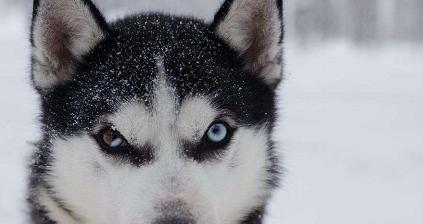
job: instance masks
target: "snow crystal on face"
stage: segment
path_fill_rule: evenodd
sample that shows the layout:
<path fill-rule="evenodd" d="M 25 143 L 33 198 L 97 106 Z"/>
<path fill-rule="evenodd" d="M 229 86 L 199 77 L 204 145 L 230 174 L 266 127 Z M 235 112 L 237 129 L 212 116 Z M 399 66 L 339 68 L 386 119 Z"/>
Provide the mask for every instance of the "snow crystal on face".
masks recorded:
<path fill-rule="evenodd" d="M 186 96 L 201 95 L 210 97 L 216 106 L 233 112 L 243 122 L 248 125 L 263 121 L 272 122 L 274 102 L 273 91 L 254 76 L 243 71 L 243 64 L 236 53 L 219 39 L 215 35 L 209 26 L 200 21 L 187 18 L 170 17 L 152 14 L 132 17 L 115 22 L 112 26 L 113 33 L 89 54 L 85 58 L 84 62 L 79 66 L 72 82 L 58 87 L 46 97 L 45 104 L 47 115 L 44 122 L 48 130 L 69 134 L 73 134 L 82 130 L 87 130 L 94 125 L 99 116 L 113 112 L 123 103 L 134 100 L 142 102 L 149 106 L 153 97 L 155 82 L 159 73 L 157 63 L 157 57 L 162 61 L 165 77 L 178 99 L 183 100 Z"/>

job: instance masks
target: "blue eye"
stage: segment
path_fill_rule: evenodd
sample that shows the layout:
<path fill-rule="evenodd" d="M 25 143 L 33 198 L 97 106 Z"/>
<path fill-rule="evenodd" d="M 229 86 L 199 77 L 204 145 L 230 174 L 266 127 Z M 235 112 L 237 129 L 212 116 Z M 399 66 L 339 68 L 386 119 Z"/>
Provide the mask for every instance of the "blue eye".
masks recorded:
<path fill-rule="evenodd" d="M 225 140 L 226 140 L 227 137 L 229 133 L 228 126 L 222 123 L 217 123 L 215 124 L 214 124 L 209 128 L 207 132 L 207 136 L 208 140 L 214 143 L 219 143 Z"/>
<path fill-rule="evenodd" d="M 115 148 L 121 146 L 123 142 L 123 139 L 121 138 L 117 138 L 113 140 L 112 141 L 110 145 L 111 147 Z"/>

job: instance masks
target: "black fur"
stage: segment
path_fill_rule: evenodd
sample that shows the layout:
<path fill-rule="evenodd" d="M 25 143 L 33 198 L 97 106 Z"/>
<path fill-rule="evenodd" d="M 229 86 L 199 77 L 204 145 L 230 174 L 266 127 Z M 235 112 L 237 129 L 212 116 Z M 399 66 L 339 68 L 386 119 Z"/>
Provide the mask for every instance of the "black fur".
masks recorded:
<path fill-rule="evenodd" d="M 30 38 L 31 47 L 32 46 L 34 46 L 33 34 L 34 28 L 34 23 L 36 18 L 38 14 L 38 9 L 40 4 L 40 0 L 34 0 L 33 3 L 32 19 L 30 33 L 31 33 Z"/>
<path fill-rule="evenodd" d="M 159 56 L 163 58 L 168 81 L 175 87 L 176 94 L 181 101 L 191 95 L 202 95 L 213 96 L 214 104 L 219 108 L 230 111 L 235 115 L 239 123 L 244 126 L 256 125 L 264 122 L 270 124 L 274 122 L 274 92 L 270 87 L 260 81 L 255 75 L 242 71 L 242 63 L 228 46 L 216 37 L 209 26 L 199 21 L 186 18 L 175 18 L 159 15 L 136 16 L 119 22 L 112 25 L 112 34 L 84 59 L 85 63 L 79 65 L 73 81 L 55 87 L 43 96 L 43 113 L 42 124 L 45 132 L 63 137 L 79 134 L 83 131 L 91 132 L 101 115 L 113 113 L 119 105 L 129 100 L 136 99 L 144 103 L 148 107 L 153 97 L 152 89 L 158 74 L 156 60 Z M 137 21 L 147 21 L 140 25 Z"/>
<path fill-rule="evenodd" d="M 262 224 L 264 213 L 264 208 L 260 208 L 253 211 L 245 217 L 245 219 L 239 224 Z"/>
<path fill-rule="evenodd" d="M 98 9 L 93 3 L 91 0 L 82 0 L 82 1 L 89 9 L 95 19 L 95 20 L 99 26 L 106 34 L 110 32 L 110 28 L 101 12 Z M 39 0 L 34 0 L 37 1 Z"/>
<path fill-rule="evenodd" d="M 284 16 L 283 10 L 284 12 L 284 7 L 283 0 L 276 0 L 277 5 L 279 13 L 280 19 L 281 17 L 282 21 L 284 21 L 283 14 Z M 282 31 L 280 39 L 280 43 L 282 43 L 285 37 L 284 38 L 285 30 L 284 32 L 285 27 L 284 26 L 284 22 L 282 22 L 281 25 L 281 29 Z"/>
<path fill-rule="evenodd" d="M 216 29 L 220 23 L 224 20 L 229 12 L 234 1 L 235 0 L 226 0 L 216 14 L 212 23 L 211 26 L 214 29 L 212 30 L 216 30 Z"/>
<path fill-rule="evenodd" d="M 175 94 L 181 102 L 189 96 L 198 95 L 213 96 L 213 102 L 217 108 L 229 111 L 234 115 L 241 126 L 252 126 L 266 124 L 270 133 L 275 121 L 275 94 L 274 89 L 260 80 L 257 75 L 244 71 L 242 58 L 214 33 L 214 27 L 226 14 L 233 0 L 227 0 L 217 14 L 214 23 L 210 25 L 196 19 L 166 16 L 158 14 L 138 15 L 108 25 L 96 7 L 88 0 L 84 0 L 97 20 L 102 29 L 107 31 L 107 37 L 78 64 L 72 80 L 51 88 L 48 92 L 42 92 L 42 129 L 45 134 L 34 156 L 30 185 L 32 190 L 39 186 L 50 189 L 44 179 L 51 161 L 50 154 L 50 142 L 52 138 L 73 136 L 85 132 L 93 133 L 100 116 L 113 113 L 123 103 L 135 99 L 150 107 L 153 99 L 153 89 L 158 76 L 157 59 L 163 60 L 167 81 L 175 88 Z M 54 224 L 39 205 L 35 196 L 36 192 L 31 191 L 29 202 L 32 207 L 32 224 Z M 278 174 L 278 162 L 270 142 L 268 156 L 272 164 L 269 169 L 268 185 L 272 188 L 276 186 Z M 265 204 L 261 209 L 252 211 L 241 224 L 261 224 Z M 124 156 L 134 165 L 141 166 L 144 158 L 134 157 L 129 153 Z M 39 0 L 34 0 L 35 10 L 39 5 Z M 37 17 L 37 10 L 33 11 L 33 17 Z"/>
<path fill-rule="evenodd" d="M 100 146 L 103 150 L 103 151 L 109 158 L 121 163 L 126 163 L 128 162 L 137 167 L 140 167 L 152 163 L 154 160 L 154 147 L 149 144 L 143 145 L 142 147 L 130 145 L 129 143 L 117 149 L 110 149 L 110 147 L 105 146 L 101 139 L 103 134 L 101 132 L 93 136 L 97 141 Z"/>

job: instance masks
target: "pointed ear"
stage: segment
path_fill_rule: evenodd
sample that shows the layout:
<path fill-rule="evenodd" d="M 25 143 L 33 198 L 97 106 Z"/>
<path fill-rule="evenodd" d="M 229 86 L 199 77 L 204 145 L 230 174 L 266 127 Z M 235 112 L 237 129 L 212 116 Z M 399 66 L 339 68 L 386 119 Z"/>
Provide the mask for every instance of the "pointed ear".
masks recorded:
<path fill-rule="evenodd" d="M 282 0 L 226 0 L 221 8 L 216 15 L 212 27 L 217 35 L 230 45 L 233 48 L 238 51 L 245 61 L 245 69 L 259 75 L 268 84 L 275 87 L 281 79 L 282 73 L 282 41 L 283 37 Z"/>
<path fill-rule="evenodd" d="M 31 32 L 32 58 L 32 77 L 35 87 L 40 90 L 45 91 L 59 84 L 71 79 L 76 65 L 82 58 L 86 54 L 108 35 L 109 29 L 104 18 L 98 10 L 90 0 L 34 0 L 34 5 Z"/>

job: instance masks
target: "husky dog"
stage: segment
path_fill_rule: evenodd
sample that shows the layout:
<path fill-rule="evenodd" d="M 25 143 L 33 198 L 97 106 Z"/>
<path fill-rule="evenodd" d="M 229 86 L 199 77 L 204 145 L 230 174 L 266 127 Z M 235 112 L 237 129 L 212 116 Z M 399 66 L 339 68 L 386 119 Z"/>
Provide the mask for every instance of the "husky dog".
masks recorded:
<path fill-rule="evenodd" d="M 211 24 L 192 18 L 171 16 L 153 13 L 131 16 L 109 24 L 90 0 L 35 0 L 31 33 L 32 59 L 32 82 L 41 99 L 42 139 L 38 142 L 31 167 L 29 201 L 31 212 L 31 223 L 40 224 L 260 224 L 272 191 L 278 184 L 279 167 L 271 136 L 276 117 L 275 89 L 282 76 L 282 0 L 226 0 Z"/>

